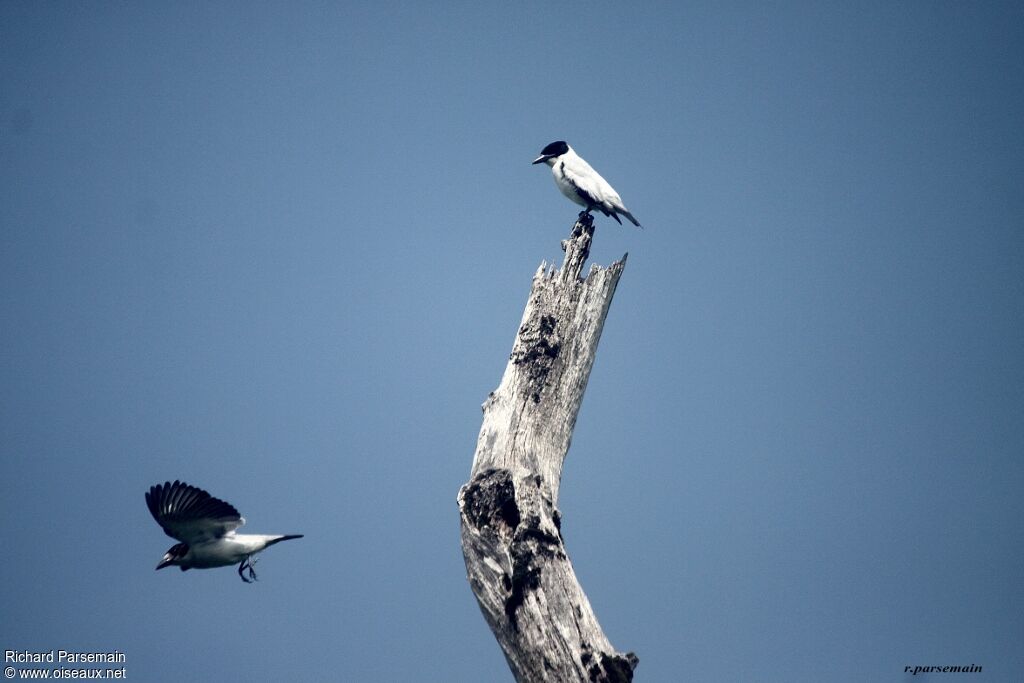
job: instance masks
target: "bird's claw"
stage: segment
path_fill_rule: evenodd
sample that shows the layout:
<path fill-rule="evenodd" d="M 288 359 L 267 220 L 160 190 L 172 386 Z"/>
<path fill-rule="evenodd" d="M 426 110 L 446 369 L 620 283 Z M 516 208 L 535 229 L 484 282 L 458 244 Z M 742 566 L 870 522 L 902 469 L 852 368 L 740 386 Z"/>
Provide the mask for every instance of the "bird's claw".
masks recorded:
<path fill-rule="evenodd" d="M 253 567 L 254 563 L 254 558 L 248 557 L 241 562 L 238 568 L 238 573 L 243 582 L 247 583 L 251 583 L 257 580 L 257 577 Z M 248 569 L 248 579 L 243 572 Z"/>
<path fill-rule="evenodd" d="M 585 209 L 587 210 L 580 211 L 578 215 L 578 222 L 586 224 L 592 224 L 593 220 L 593 216 L 590 209 Z"/>

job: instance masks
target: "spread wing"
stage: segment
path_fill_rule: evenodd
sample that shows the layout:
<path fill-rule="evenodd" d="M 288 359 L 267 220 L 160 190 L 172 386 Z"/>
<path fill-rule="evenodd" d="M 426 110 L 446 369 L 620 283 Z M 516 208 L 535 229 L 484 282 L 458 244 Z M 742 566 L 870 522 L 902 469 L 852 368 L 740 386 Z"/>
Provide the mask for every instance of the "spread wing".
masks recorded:
<path fill-rule="evenodd" d="M 169 536 L 190 545 L 221 537 L 243 525 L 245 521 L 234 507 L 225 501 L 213 497 L 205 491 L 180 481 L 152 486 L 145 496 L 148 508 L 156 521 Z"/>

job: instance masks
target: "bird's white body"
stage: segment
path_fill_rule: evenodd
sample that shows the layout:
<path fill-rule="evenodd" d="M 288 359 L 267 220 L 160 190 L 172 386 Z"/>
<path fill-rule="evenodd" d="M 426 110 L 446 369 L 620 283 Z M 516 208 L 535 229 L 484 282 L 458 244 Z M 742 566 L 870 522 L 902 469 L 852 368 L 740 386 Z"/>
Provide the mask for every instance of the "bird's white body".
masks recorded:
<path fill-rule="evenodd" d="M 596 209 L 620 222 L 618 216 L 622 215 L 639 227 L 639 222 L 624 205 L 621 198 L 611 185 L 566 143 L 560 141 L 548 145 L 533 163 L 546 163 L 551 168 L 555 183 L 562 194 L 588 212 Z"/>
<path fill-rule="evenodd" d="M 193 545 L 189 545 L 187 553 L 179 559 L 177 564 L 184 568 L 211 568 L 234 565 L 259 552 L 276 542 L 285 539 L 285 535 L 238 534 L 231 532 L 222 537 Z"/>

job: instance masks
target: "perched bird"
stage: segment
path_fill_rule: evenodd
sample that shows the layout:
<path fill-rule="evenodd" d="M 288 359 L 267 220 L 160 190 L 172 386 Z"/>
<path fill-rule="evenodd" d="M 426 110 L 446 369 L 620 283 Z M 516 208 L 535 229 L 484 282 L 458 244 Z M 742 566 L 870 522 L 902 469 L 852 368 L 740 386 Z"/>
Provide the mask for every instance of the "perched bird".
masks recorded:
<path fill-rule="evenodd" d="M 302 534 L 278 535 L 236 534 L 235 530 L 246 522 L 231 504 L 213 497 L 205 491 L 177 480 L 173 484 L 169 482 L 151 487 L 145 496 L 147 505 L 154 518 L 167 534 L 180 542 L 169 549 L 157 566 L 157 570 L 174 565 L 185 571 L 191 568 L 209 568 L 233 565 L 239 562 L 238 573 L 244 582 L 250 583 L 257 578 L 253 566 L 255 560 L 254 555 L 271 545 L 285 540 L 301 538 Z M 248 578 L 242 573 L 248 569 Z"/>
<path fill-rule="evenodd" d="M 620 222 L 619 215 L 623 215 L 639 228 L 639 223 L 629 210 L 625 207 L 619 195 L 602 176 L 598 173 L 564 141 L 556 141 L 546 146 L 532 164 L 546 163 L 551 167 L 556 186 L 570 200 L 584 207 L 585 214 L 596 209 Z"/>

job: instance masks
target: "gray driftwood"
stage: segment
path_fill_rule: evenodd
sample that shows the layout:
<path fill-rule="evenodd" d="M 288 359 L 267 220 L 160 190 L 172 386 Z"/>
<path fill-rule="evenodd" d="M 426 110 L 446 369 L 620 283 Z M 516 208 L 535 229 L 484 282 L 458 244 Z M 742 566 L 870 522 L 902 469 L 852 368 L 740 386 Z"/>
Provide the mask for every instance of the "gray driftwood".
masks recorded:
<path fill-rule="evenodd" d="M 561 472 L 610 303 L 627 257 L 604 269 L 594 264 L 584 280 L 580 276 L 593 237 L 593 218 L 584 213 L 575 224 L 569 239 L 562 242 L 566 257 L 560 271 L 542 263 L 534 277 L 532 289 L 501 384 L 483 404 L 484 416 L 469 481 L 459 490 L 458 501 L 461 517 L 461 540 L 470 585 L 518 683 L 559 682 L 617 683 L 631 681 L 638 660 L 634 654 L 614 651 L 577 580 L 564 546 L 557 503 Z"/>

